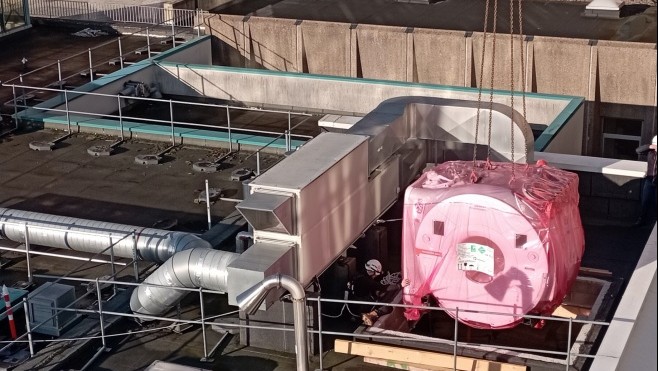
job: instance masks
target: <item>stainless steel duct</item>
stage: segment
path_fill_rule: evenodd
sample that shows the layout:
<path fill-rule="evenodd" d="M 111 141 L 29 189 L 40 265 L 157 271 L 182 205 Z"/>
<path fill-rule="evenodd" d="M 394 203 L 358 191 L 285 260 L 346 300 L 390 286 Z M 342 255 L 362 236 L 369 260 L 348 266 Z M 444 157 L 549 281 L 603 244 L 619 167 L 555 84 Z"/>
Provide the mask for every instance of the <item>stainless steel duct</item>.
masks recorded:
<path fill-rule="evenodd" d="M 228 252 L 213 250 L 208 242 L 190 233 L 161 230 L 121 224 L 103 222 L 32 212 L 0 208 L 0 237 L 18 242 L 25 242 L 26 224 L 30 243 L 38 245 L 68 249 L 81 252 L 110 254 L 109 246 L 113 245 L 114 255 L 118 257 L 133 258 L 133 247 L 136 246 L 138 258 L 157 263 L 164 263 L 143 282 L 163 286 L 175 286 L 191 288 L 202 287 L 207 289 L 226 292 L 227 288 L 227 267 L 239 254 Z M 141 284 L 133 293 L 131 299 L 131 308 L 139 314 L 156 315 L 165 313 L 189 292 L 165 287 L 150 287 Z"/>
<path fill-rule="evenodd" d="M 253 232 L 249 231 L 242 231 L 237 233 L 235 240 L 236 249 L 236 253 L 243 253 L 252 243 L 253 245 Z"/>
<path fill-rule="evenodd" d="M 296 348 L 296 362 L 298 371 L 308 371 L 308 356 L 306 298 L 306 294 L 302 285 L 295 279 L 285 275 L 277 274 L 268 277 L 244 292 L 237 297 L 238 306 L 243 310 L 249 314 L 254 314 L 261 305 L 270 291 L 277 288 L 283 288 L 290 292 L 293 303 L 294 329 Z"/>
<path fill-rule="evenodd" d="M 227 266 L 240 255 L 235 253 L 204 248 L 195 248 L 188 250 L 182 251 L 175 254 L 144 280 L 143 284 L 133 291 L 130 304 L 132 311 L 138 314 L 150 315 L 154 316 L 164 314 L 181 300 L 190 291 L 170 289 L 170 287 L 201 288 L 218 291 L 226 292 L 228 287 L 227 280 Z M 168 287 L 162 287 L 148 286 L 149 284 Z"/>
<path fill-rule="evenodd" d="M 344 133 L 369 136 L 369 172 L 373 171 L 410 142 L 420 140 L 428 140 L 454 144 L 475 143 L 475 120 L 477 116 L 478 103 L 473 101 L 417 96 L 403 96 L 385 100 Z M 481 109 L 477 142 L 482 145 L 487 143 L 487 127 L 489 116 L 492 115 L 491 141 L 492 157 L 493 161 L 509 161 L 510 153 L 513 149 L 509 124 L 511 119 L 514 123 L 514 133 L 518 147 L 515 162 L 525 163 L 533 160 L 533 145 L 534 141 L 531 128 L 523 116 L 509 106 L 493 102 L 491 109 L 485 104 Z M 524 147 L 528 150 L 527 156 L 521 151 Z M 422 170 L 414 164 L 414 169 L 418 171 Z M 422 166 L 427 162 L 423 161 Z"/>
<path fill-rule="evenodd" d="M 190 233 L 163 230 L 113 223 L 102 222 L 5 208 L 0 208 L 0 237 L 18 242 L 25 242 L 25 225 L 27 224 L 30 243 L 38 245 L 61 248 L 90 253 L 98 253 L 102 251 L 106 254 L 110 254 L 108 247 L 113 246 L 113 252 L 116 257 L 133 258 L 133 248 L 136 247 L 137 257 L 143 260 L 159 263 L 163 263 L 177 252 L 198 247 L 210 249 L 211 245 L 206 241 Z M 133 241 L 133 231 L 136 235 Z"/>

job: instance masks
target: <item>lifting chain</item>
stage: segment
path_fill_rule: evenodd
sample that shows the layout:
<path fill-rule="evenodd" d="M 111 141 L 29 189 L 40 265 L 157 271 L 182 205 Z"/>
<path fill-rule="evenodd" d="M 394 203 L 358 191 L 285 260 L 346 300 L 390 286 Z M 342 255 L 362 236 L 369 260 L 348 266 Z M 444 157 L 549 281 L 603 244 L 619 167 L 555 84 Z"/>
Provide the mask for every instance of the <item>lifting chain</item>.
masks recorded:
<path fill-rule="evenodd" d="M 477 158 L 477 149 L 479 129 L 479 122 L 481 110 L 482 86 L 484 68 L 486 45 L 487 32 L 489 7 L 489 0 L 486 0 L 485 9 L 484 21 L 483 36 L 482 51 L 481 56 L 479 76 L 478 83 L 478 92 L 477 105 L 475 127 L 474 149 L 473 154 L 473 171 L 475 170 L 475 166 Z"/>
<path fill-rule="evenodd" d="M 522 110 L 523 118 L 527 121 L 526 100 L 526 77 L 525 54 L 528 46 L 524 42 L 525 38 L 523 32 L 523 8 L 522 6 L 523 0 L 518 0 L 518 12 L 519 34 L 521 46 L 520 54 L 521 72 L 522 96 Z M 528 152 L 527 143 L 524 139 L 524 155 L 527 163 L 528 159 Z"/>
<path fill-rule="evenodd" d="M 490 1 L 486 0 L 483 33 L 483 38 L 478 91 L 477 109 L 475 125 L 475 138 L 473 154 L 473 168 L 470 181 L 477 182 L 477 176 L 475 172 L 476 168 L 478 136 L 479 136 L 479 122 L 481 113 L 484 64 L 485 60 Z M 496 34 L 498 5 L 498 0 L 494 0 L 492 36 L 492 51 L 490 80 L 489 111 L 488 123 L 486 168 L 491 170 L 491 147 L 493 102 L 495 71 Z M 514 0 L 510 0 L 510 99 L 510 103 L 512 114 L 510 126 L 511 126 L 511 162 L 515 163 L 514 116 L 514 90 L 515 86 L 514 81 L 514 22 L 515 18 L 514 5 Z M 528 46 L 524 47 L 523 26 L 523 15 L 522 0 L 518 0 L 518 19 L 519 27 L 521 75 L 523 115 L 524 120 L 527 114 L 526 107 L 526 72 L 524 51 Z M 526 160 L 528 151 L 527 144 L 524 140 L 524 153 Z M 512 171 L 512 178 L 514 178 L 514 165 Z"/>
<path fill-rule="evenodd" d="M 484 69 L 487 40 L 487 32 L 489 15 L 490 1 L 486 0 L 483 30 L 482 48 L 478 84 L 478 95 L 476 115 L 475 126 L 475 133 L 473 155 L 473 167 L 471 175 L 471 180 L 473 183 L 477 182 L 476 168 L 478 139 L 479 135 L 479 125 L 482 101 L 482 94 L 484 74 Z M 495 35 L 497 8 L 494 12 L 494 19 L 493 34 Z M 494 40 L 494 53 L 495 51 L 495 38 Z M 489 117 L 489 127 L 491 120 Z M 493 66 L 492 68 L 492 77 L 493 75 Z M 494 0 L 497 4 L 497 0 Z"/>
<path fill-rule="evenodd" d="M 510 104 L 511 110 L 510 119 L 511 141 L 511 152 L 512 174 L 512 179 L 516 178 L 515 177 L 515 165 L 514 130 L 514 64 L 514 0 L 510 0 L 510 69 Z"/>
<path fill-rule="evenodd" d="M 491 168 L 491 164 L 490 160 L 491 154 L 491 139 L 492 129 L 493 95 L 494 86 L 496 51 L 496 38 L 497 34 L 496 30 L 497 24 L 497 12 L 498 0 L 494 0 L 493 28 L 492 35 L 492 56 L 491 61 L 490 84 L 489 107 L 488 127 L 487 146 L 487 154 L 486 161 L 488 170 Z"/>

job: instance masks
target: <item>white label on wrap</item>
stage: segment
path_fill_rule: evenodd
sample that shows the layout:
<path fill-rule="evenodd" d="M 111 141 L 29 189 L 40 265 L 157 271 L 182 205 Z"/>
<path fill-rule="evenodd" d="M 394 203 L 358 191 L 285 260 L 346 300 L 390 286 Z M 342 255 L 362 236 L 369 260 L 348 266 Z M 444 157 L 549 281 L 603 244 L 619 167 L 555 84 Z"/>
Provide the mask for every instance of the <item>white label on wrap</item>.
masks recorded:
<path fill-rule="evenodd" d="M 493 277 L 494 275 L 494 249 L 488 246 L 472 243 L 462 243 L 457 245 L 458 261 L 458 270 L 468 270 L 481 272 Z"/>

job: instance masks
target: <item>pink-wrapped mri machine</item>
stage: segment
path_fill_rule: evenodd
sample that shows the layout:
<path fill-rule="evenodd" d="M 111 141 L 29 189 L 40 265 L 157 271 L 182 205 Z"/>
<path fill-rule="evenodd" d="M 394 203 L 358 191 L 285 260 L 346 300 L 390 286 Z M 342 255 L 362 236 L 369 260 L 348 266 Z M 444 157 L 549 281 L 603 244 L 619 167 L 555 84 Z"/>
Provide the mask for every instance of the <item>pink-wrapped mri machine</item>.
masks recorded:
<path fill-rule="evenodd" d="M 406 304 L 421 305 L 423 295 L 433 295 L 441 306 L 454 318 L 458 307 L 458 320 L 474 328 L 501 329 L 513 327 L 522 321 L 523 314 L 550 314 L 562 301 L 577 275 L 584 247 L 584 236 L 578 209 L 578 178 L 575 174 L 542 164 L 530 165 L 495 163 L 489 168 L 485 162 L 452 161 L 441 164 L 426 172 L 406 190 L 403 222 L 403 275 L 412 282 L 404 291 L 404 300 Z M 418 319 L 421 311 L 409 308 L 404 315 L 410 320 Z"/>

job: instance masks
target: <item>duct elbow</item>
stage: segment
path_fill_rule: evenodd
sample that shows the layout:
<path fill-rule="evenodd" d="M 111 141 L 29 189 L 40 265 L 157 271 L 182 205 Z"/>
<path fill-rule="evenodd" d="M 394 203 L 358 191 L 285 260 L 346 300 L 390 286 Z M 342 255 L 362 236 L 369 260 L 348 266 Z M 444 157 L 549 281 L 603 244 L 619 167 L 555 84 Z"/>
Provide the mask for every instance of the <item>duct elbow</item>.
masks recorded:
<path fill-rule="evenodd" d="M 246 231 L 242 231 L 238 233 L 237 233 L 235 241 L 236 253 L 242 254 L 253 242 L 253 232 Z"/>
<path fill-rule="evenodd" d="M 239 254 L 202 247 L 198 247 L 177 252 L 167 260 L 154 272 L 146 278 L 142 284 L 133 291 L 130 302 L 131 310 L 137 314 L 152 316 L 162 315 L 171 309 L 190 291 L 176 288 L 200 288 L 222 292 L 226 292 L 228 288 L 227 279 L 227 268 L 230 263 L 237 258 Z"/>
<path fill-rule="evenodd" d="M 301 300 L 306 298 L 306 293 L 303 286 L 299 282 L 293 278 L 289 276 L 285 275 L 279 275 L 280 285 L 290 293 L 293 299 L 297 300 Z"/>

